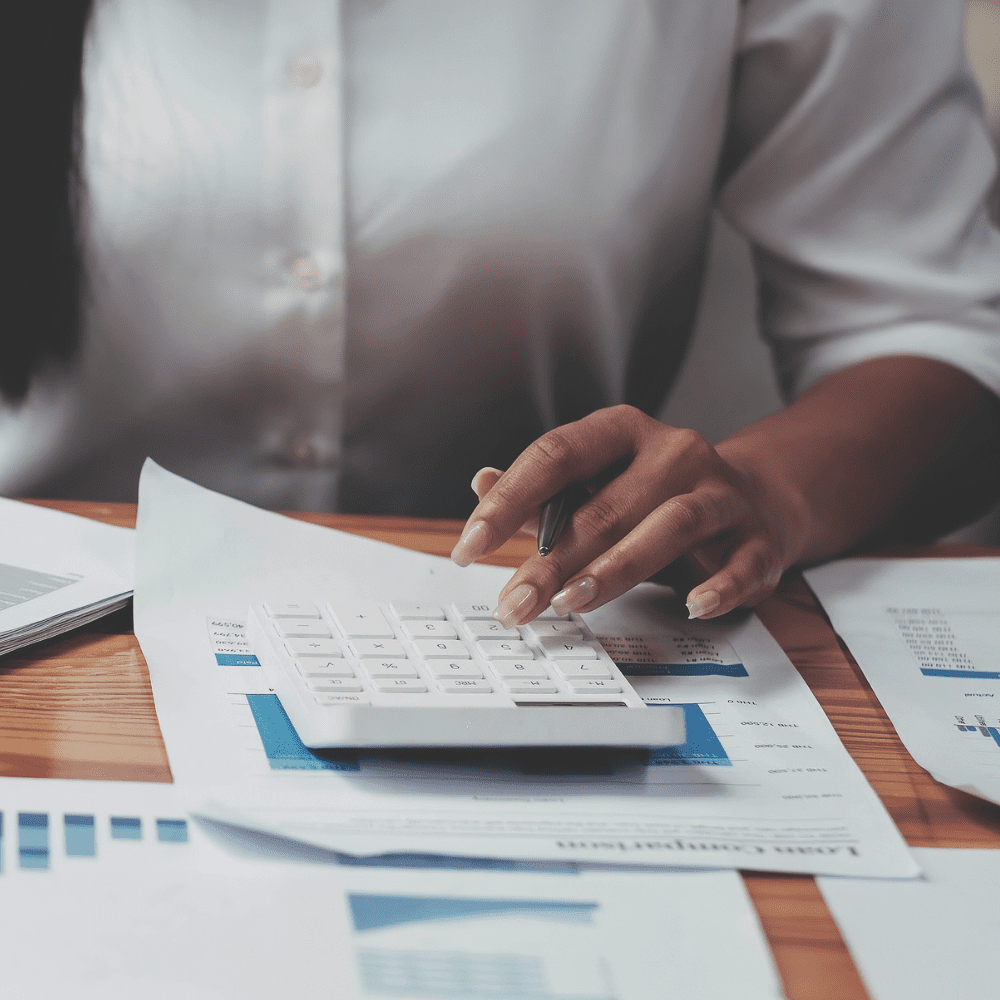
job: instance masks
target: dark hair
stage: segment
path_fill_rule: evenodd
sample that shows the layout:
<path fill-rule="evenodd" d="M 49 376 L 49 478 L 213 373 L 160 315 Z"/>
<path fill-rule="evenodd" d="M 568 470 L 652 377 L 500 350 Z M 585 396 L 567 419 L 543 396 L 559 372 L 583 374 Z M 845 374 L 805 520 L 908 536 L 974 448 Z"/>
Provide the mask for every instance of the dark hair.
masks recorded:
<path fill-rule="evenodd" d="M 81 143 L 81 68 L 84 36 L 91 11 L 91 0 L 21 0 L 5 7 L 0 34 L 0 71 L 2 82 L 3 181 L 0 214 L 0 297 L 3 313 L 0 323 L 0 392 L 12 403 L 24 399 L 33 374 L 46 359 L 70 359 L 78 343 L 78 304 L 81 282 L 80 258 L 74 222 L 82 208 L 84 194 L 76 166 Z"/>

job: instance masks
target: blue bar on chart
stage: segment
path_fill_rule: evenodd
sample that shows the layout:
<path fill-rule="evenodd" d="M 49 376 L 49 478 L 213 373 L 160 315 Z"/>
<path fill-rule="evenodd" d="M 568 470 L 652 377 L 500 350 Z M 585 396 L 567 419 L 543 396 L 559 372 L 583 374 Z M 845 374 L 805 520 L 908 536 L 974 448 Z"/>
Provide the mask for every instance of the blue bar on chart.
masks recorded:
<path fill-rule="evenodd" d="M 699 704 L 679 704 L 685 712 L 686 740 L 683 745 L 659 747 L 649 750 L 648 766 L 690 765 L 711 766 L 732 766 L 732 762 Z M 648 707 L 652 708 L 669 706 L 651 702 Z"/>
<path fill-rule="evenodd" d="M 49 865 L 49 844 L 48 815 L 43 813 L 18 813 L 18 838 L 19 864 L 22 869 L 48 870 Z"/>
<path fill-rule="evenodd" d="M 64 814 L 65 845 L 66 855 L 70 857 L 96 857 L 95 829 L 94 815 Z"/>
<path fill-rule="evenodd" d="M 360 771 L 357 753 L 347 751 L 312 751 L 303 744 L 276 695 L 246 695 L 270 768 L 281 770 L 317 770 Z"/>
<path fill-rule="evenodd" d="M 117 840 L 142 840 L 141 818 L 137 817 L 127 817 L 111 816 L 110 821 L 111 838 Z"/>
<path fill-rule="evenodd" d="M 920 667 L 921 672 L 924 676 L 935 677 L 960 678 L 972 678 L 978 680 L 990 679 L 991 680 L 1000 680 L 1000 671 L 987 671 L 972 669 L 960 669 L 930 668 Z"/>
<path fill-rule="evenodd" d="M 626 676 L 710 676 L 747 677 L 748 673 L 743 663 L 722 664 L 711 662 L 679 663 L 642 663 L 618 662 L 617 665 Z"/>
<path fill-rule="evenodd" d="M 162 842 L 181 843 L 186 843 L 188 839 L 187 821 L 182 819 L 165 819 L 159 818 L 156 820 L 158 840 Z"/>

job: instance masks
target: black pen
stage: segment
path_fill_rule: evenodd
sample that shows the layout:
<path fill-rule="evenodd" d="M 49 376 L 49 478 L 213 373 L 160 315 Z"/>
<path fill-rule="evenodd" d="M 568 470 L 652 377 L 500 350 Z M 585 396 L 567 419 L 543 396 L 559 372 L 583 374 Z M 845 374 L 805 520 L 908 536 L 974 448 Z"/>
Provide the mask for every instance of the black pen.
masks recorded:
<path fill-rule="evenodd" d="M 577 485 L 571 485 L 560 491 L 543 505 L 540 512 L 538 534 L 538 552 L 540 556 L 547 556 L 552 550 L 566 522 L 587 492 Z"/>

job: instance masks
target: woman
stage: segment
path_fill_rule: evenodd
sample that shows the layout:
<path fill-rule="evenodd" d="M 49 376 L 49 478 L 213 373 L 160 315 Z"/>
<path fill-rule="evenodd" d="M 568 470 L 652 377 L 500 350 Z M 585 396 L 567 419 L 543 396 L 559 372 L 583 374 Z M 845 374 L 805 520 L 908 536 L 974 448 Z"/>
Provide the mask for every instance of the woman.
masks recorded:
<path fill-rule="evenodd" d="M 960 8 L 948 0 L 917 5 L 833 0 L 436 3 L 308 0 L 216 6 L 185 0 L 102 0 L 72 17 L 19 11 L 20 29 L 7 35 L 21 179 L 10 188 L 21 228 L 8 242 L 7 300 L 16 302 L 3 381 L 12 405 L 0 429 L 5 491 L 106 498 L 130 496 L 145 453 L 193 479 L 264 505 L 437 514 L 465 513 L 468 472 L 485 461 L 508 472 L 476 477 L 482 498 L 455 553 L 461 563 L 488 553 L 566 483 L 586 482 L 592 491 L 551 556 L 526 562 L 501 596 L 501 618 L 525 622 L 546 604 L 588 611 L 664 566 L 685 563 L 707 578 L 690 593 L 691 614 L 705 618 L 764 597 L 787 565 L 831 556 L 875 534 L 928 538 L 980 510 L 996 492 L 996 393 L 1000 388 L 998 241 L 980 206 L 994 166 L 961 50 Z M 698 302 L 708 216 L 714 205 L 750 239 L 759 276 L 761 324 L 791 405 L 717 446 L 653 420 L 677 369 Z M 38 54 L 64 67 L 74 51 L 83 67 L 80 143 L 70 144 L 73 71 L 57 88 L 58 115 L 30 107 L 47 82 Z M 56 211 L 71 163 L 77 169 L 76 244 Z M 79 246 L 87 285 L 79 311 L 72 296 L 73 246 Z"/>

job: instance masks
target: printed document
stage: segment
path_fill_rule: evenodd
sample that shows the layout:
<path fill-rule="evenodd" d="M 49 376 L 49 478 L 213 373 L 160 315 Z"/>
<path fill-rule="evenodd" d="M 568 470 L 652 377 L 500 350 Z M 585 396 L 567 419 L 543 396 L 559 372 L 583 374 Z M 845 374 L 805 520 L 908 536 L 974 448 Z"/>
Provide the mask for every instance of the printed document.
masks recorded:
<path fill-rule="evenodd" d="M 3 942 L 3 981 L 6 995 L 113 1000 L 200 998 L 243 1000 L 354 998 L 476 997 L 509 1000 L 678 1000 L 777 1000 L 783 995 L 759 923 L 739 876 L 731 871 L 659 873 L 526 873 L 339 867 L 329 855 L 190 821 L 174 786 L 0 778 L 0 938 Z"/>
<path fill-rule="evenodd" d="M 964 559 L 851 559 L 805 571 L 805 576 L 844 641 L 856 659 L 913 759 L 940 782 L 1000 804 L 1000 558 Z"/>
<path fill-rule="evenodd" d="M 837 878 L 821 878 L 816 880 L 873 1000 L 942 1000 L 962 992 L 995 997 L 1000 979 L 1000 906 L 1000 850 L 917 848 L 913 850 L 924 873 L 922 879 L 901 881 Z"/>
<path fill-rule="evenodd" d="M 0 498 L 0 655 L 78 627 L 125 605 L 131 595 L 134 566 L 134 531 L 36 505 Z"/>
<path fill-rule="evenodd" d="M 141 482 L 137 548 L 136 631 L 148 663 L 158 715 L 175 782 L 213 785 L 201 813 L 357 856 L 412 854 L 572 863 L 732 867 L 795 872 L 911 876 L 918 871 L 895 826 L 845 749 L 807 686 L 756 617 L 691 626 L 668 614 L 663 589 L 647 584 L 586 618 L 649 705 L 683 705 L 689 742 L 642 752 L 360 754 L 311 752 L 301 745 L 246 644 L 241 620 L 253 600 L 344 599 L 493 602 L 511 571 L 483 565 L 462 569 L 447 561 L 273 515 L 196 487 L 149 463 Z"/>

